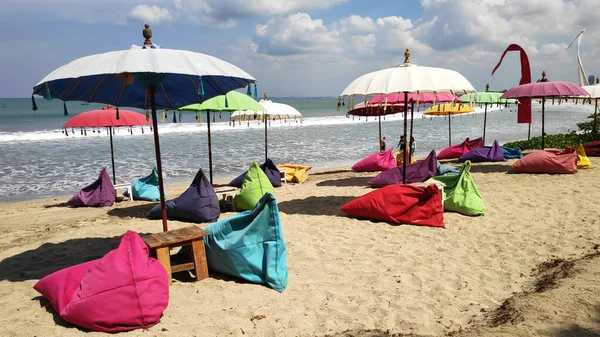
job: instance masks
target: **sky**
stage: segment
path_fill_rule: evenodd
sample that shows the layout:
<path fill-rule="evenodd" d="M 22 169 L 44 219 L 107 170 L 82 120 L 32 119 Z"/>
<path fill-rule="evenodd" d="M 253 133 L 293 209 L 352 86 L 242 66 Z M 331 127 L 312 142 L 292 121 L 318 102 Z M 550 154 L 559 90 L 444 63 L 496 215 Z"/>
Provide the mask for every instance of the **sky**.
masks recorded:
<path fill-rule="evenodd" d="M 520 77 L 520 63 L 516 52 L 508 53 L 498 71 L 491 77 L 491 72 L 508 45 L 516 42 L 526 50 L 531 65 L 532 79 L 541 78 L 541 71 L 546 71 L 548 79 L 577 82 L 576 47 L 565 50 L 576 35 L 585 28 L 580 53 L 586 73 L 600 76 L 596 46 L 600 41 L 600 1 L 592 0 L 269 0 L 0 0 L 0 97 L 29 97 L 35 84 L 53 70 L 79 57 L 110 51 L 128 49 L 132 44 L 143 45 L 142 26 L 147 22 L 153 31 L 152 41 L 163 48 L 192 50 L 220 58 L 241 68 L 258 80 L 258 92 L 268 92 L 271 97 L 336 97 L 354 79 L 368 72 L 393 67 L 403 62 L 406 47 L 411 50 L 411 63 L 423 66 L 447 68 L 460 72 L 480 91 L 488 84 L 492 90 L 507 89 L 518 84 Z"/>

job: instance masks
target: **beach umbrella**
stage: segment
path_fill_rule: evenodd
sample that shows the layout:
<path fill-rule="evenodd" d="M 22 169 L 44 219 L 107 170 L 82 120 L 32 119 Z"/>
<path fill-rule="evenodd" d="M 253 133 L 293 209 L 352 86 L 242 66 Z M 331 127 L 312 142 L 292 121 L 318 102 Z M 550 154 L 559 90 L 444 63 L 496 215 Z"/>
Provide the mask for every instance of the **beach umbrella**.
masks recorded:
<path fill-rule="evenodd" d="M 495 104 L 499 105 L 502 104 L 517 104 L 517 99 L 500 99 L 501 93 L 497 92 L 489 91 L 489 85 L 486 85 L 485 91 L 481 92 L 465 94 L 460 97 L 460 101 L 464 103 L 471 103 L 469 104 L 478 103 L 484 105 L 484 116 L 483 136 L 482 138 L 484 146 L 485 144 L 485 140 L 487 117 L 487 112 L 488 104 Z"/>
<path fill-rule="evenodd" d="M 347 112 L 350 115 L 356 116 L 373 117 L 378 117 L 379 138 L 380 142 L 382 138 L 381 125 L 381 116 L 389 115 L 404 112 L 404 104 L 373 104 L 362 102 L 360 102 Z"/>
<path fill-rule="evenodd" d="M 151 42 L 152 32 L 146 24 L 143 33 L 145 40 L 142 47 L 134 46 L 127 50 L 110 52 L 79 58 L 53 71 L 34 86 L 32 98 L 33 108 L 37 109 L 33 95 L 40 95 L 48 99 L 56 98 L 66 101 L 83 101 L 110 104 L 118 108 L 124 106 L 151 110 L 161 203 L 163 230 L 168 231 L 165 203 L 156 109 L 174 109 L 202 101 L 248 85 L 256 81 L 252 76 L 232 64 L 211 56 L 195 52 L 160 48 Z"/>
<path fill-rule="evenodd" d="M 589 97 L 589 93 L 581 87 L 571 82 L 557 81 L 548 81 L 545 77 L 545 71 L 542 74 L 542 79 L 535 83 L 530 83 L 516 86 L 506 91 L 500 98 L 540 98 L 542 101 L 542 149 L 545 149 L 545 134 L 544 130 L 545 108 L 545 100 L 548 98 L 564 98 L 582 96 Z"/>
<path fill-rule="evenodd" d="M 193 111 L 197 112 L 206 111 L 207 117 L 208 148 L 209 164 L 209 174 L 211 185 L 213 181 L 212 162 L 212 149 L 210 124 L 211 122 L 210 117 L 210 113 L 224 111 L 230 112 L 238 110 L 258 111 L 262 111 L 265 109 L 255 99 L 245 94 L 235 91 L 231 91 L 224 95 L 220 95 L 207 100 L 200 104 L 193 104 L 180 108 L 181 111 Z"/>
<path fill-rule="evenodd" d="M 594 140 L 596 139 L 597 131 L 597 116 L 598 104 L 598 100 L 600 97 L 600 87 L 598 79 L 597 80 L 595 85 L 583 86 L 582 88 L 588 92 L 589 96 L 595 100 L 594 119 L 592 130 L 592 135 Z"/>
<path fill-rule="evenodd" d="M 476 111 L 469 105 L 461 103 L 446 103 L 439 105 L 433 105 L 423 113 L 424 115 L 435 116 L 448 116 L 449 136 L 449 146 L 452 146 L 451 137 L 451 122 L 452 116 L 457 115 L 474 112 Z"/>
<path fill-rule="evenodd" d="M 298 110 L 291 106 L 286 104 L 273 102 L 267 98 L 266 92 L 263 99 L 258 102 L 265 109 L 262 111 L 256 111 L 242 110 L 233 112 L 231 116 L 232 120 L 237 121 L 254 119 L 258 119 L 264 122 L 265 155 L 265 162 L 268 158 L 268 134 L 267 130 L 269 121 L 276 120 L 298 119 L 302 120 L 302 115 Z"/>
<path fill-rule="evenodd" d="M 369 73 L 361 76 L 350 83 L 342 92 L 339 96 L 364 96 L 381 94 L 404 93 L 404 102 L 407 102 L 409 93 L 431 93 L 435 94 L 442 93 L 459 94 L 463 93 L 476 92 L 473 86 L 464 76 L 457 72 L 449 69 L 418 66 L 410 63 L 410 52 L 408 48 L 404 54 L 405 58 L 404 63 L 393 68 L 389 68 Z M 408 105 L 405 105 L 404 114 L 404 126 L 403 130 L 404 138 L 407 139 L 407 121 Z M 404 155 L 403 162 L 403 182 L 405 182 L 406 162 L 408 161 L 406 147 L 402 150 Z"/>
<path fill-rule="evenodd" d="M 113 182 L 116 186 L 115 164 L 114 159 L 113 136 L 113 129 L 116 127 L 128 127 L 142 125 L 148 125 L 153 123 L 141 113 L 120 109 L 118 116 L 115 108 L 109 105 L 99 110 L 94 110 L 81 113 L 68 120 L 64 125 L 64 133 L 68 136 L 67 128 L 81 128 L 84 130 L 88 128 L 96 128 L 107 127 L 110 138 L 110 146 L 113 178 Z M 87 130 L 83 132 L 87 134 Z"/>

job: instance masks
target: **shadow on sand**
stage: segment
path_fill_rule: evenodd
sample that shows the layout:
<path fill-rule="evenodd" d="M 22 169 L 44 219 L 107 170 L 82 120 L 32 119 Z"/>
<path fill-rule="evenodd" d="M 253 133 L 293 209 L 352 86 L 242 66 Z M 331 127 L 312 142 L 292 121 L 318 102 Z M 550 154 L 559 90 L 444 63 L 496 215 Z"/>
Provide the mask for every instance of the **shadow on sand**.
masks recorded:
<path fill-rule="evenodd" d="M 355 199 L 355 197 L 349 196 L 312 196 L 307 198 L 280 202 L 278 204 L 279 211 L 288 214 L 322 215 L 334 216 L 339 215 L 346 215 L 338 209 L 351 200 Z"/>
<path fill-rule="evenodd" d="M 322 187 L 341 187 L 360 186 L 369 187 L 368 182 L 374 177 L 368 176 L 370 177 L 354 177 L 338 179 L 325 180 L 317 183 L 316 185 Z"/>
<path fill-rule="evenodd" d="M 134 205 L 134 206 L 114 208 L 109 210 L 107 213 L 110 216 L 114 216 L 122 218 L 142 218 L 146 219 L 146 216 L 150 210 L 157 204 L 155 202 L 150 204 Z"/>

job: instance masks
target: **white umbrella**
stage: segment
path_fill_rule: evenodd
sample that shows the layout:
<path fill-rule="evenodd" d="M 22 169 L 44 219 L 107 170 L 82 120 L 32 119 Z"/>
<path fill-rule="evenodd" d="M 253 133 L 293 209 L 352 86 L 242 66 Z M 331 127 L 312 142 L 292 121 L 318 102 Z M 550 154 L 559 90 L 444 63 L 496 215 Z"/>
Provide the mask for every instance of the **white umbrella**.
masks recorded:
<path fill-rule="evenodd" d="M 125 106 L 144 109 L 151 109 L 162 212 L 163 230 L 168 231 L 156 113 L 156 108 L 165 108 L 174 109 L 225 94 L 229 91 L 244 87 L 257 80 L 236 66 L 211 56 L 182 50 L 161 49 L 150 41 L 153 33 L 146 24 L 142 34 L 145 39 L 143 47 L 133 47 L 129 50 L 110 52 L 81 58 L 73 61 L 57 69 L 45 77 L 34 87 L 33 94 L 41 95 L 47 99 L 58 98 L 64 101 L 83 101 L 110 104 L 116 107 Z M 33 109 L 37 109 L 32 95 Z M 117 120 L 119 115 L 117 107 Z"/>
<path fill-rule="evenodd" d="M 267 125 L 267 121 L 276 120 L 281 120 L 302 118 L 302 114 L 298 110 L 291 106 L 286 104 L 274 102 L 265 98 L 259 101 L 265 110 L 266 111 L 252 111 L 248 110 L 242 111 L 235 111 L 231 116 L 232 120 L 241 120 L 258 119 L 263 121 L 265 125 L 265 162 L 268 158 L 267 151 L 268 146 Z"/>
<path fill-rule="evenodd" d="M 379 94 L 404 93 L 405 98 L 404 101 L 408 103 L 408 93 L 440 93 L 463 94 L 476 92 L 475 88 L 464 76 L 457 72 L 450 69 L 426 67 L 410 64 L 410 53 L 408 47 L 404 53 L 405 59 L 404 63 L 393 68 L 389 68 L 366 74 L 356 79 L 347 86 L 339 96 L 363 96 Z M 408 105 L 405 105 L 404 116 L 404 134 L 405 142 L 409 142 L 406 138 L 407 134 L 407 119 Z M 407 158 L 406 147 L 402 150 L 404 155 L 403 166 L 403 182 L 405 182 L 405 170 Z"/>
<path fill-rule="evenodd" d="M 600 85 L 598 82 L 594 85 L 585 86 L 581 87 L 588 92 L 590 96 L 590 98 L 594 98 L 595 100 L 594 120 L 593 127 L 592 131 L 593 139 L 596 139 L 597 127 L 597 116 L 598 104 L 598 100 L 600 97 Z"/>

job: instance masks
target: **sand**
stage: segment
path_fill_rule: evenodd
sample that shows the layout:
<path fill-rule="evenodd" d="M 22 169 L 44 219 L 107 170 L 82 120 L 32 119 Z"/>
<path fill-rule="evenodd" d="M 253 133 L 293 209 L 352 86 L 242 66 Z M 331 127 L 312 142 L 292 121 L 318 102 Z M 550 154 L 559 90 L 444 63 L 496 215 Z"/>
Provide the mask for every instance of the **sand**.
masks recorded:
<path fill-rule="evenodd" d="M 395 335 L 444 336 L 516 336 L 598 336 L 600 293 L 598 288 L 599 262 L 595 254 L 600 243 L 600 218 L 597 204 L 600 197 L 600 159 L 591 158 L 597 169 L 581 170 L 575 175 L 531 175 L 510 173 L 510 163 L 474 164 L 471 173 L 486 203 L 486 216 L 469 217 L 454 213 L 445 213 L 446 229 L 412 226 L 400 226 L 348 218 L 338 210 L 346 202 L 370 191 L 366 183 L 375 173 L 355 173 L 346 168 L 310 171 L 309 179 L 303 184 L 288 184 L 276 190 L 287 249 L 289 280 L 287 289 L 281 294 L 265 286 L 246 283 L 218 275 L 199 282 L 191 282 L 184 275 L 176 277 L 171 287 L 169 306 L 159 324 L 148 330 L 138 330 L 120 334 L 124 336 L 386 336 Z M 153 203 L 122 201 L 112 207 L 96 209 L 71 209 L 60 205 L 67 199 L 51 199 L 0 205 L 0 336 L 93 336 L 101 334 L 85 332 L 61 320 L 32 287 L 43 276 L 63 268 L 101 256 L 116 246 L 121 235 L 129 229 L 144 233 L 161 231 L 161 222 L 146 220 L 144 216 Z M 542 291 L 534 291 L 546 272 L 558 280 Z M 179 185 L 166 189 L 171 196 L 180 194 L 187 186 Z M 169 221 L 170 228 L 184 227 L 186 223 Z"/>

